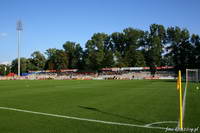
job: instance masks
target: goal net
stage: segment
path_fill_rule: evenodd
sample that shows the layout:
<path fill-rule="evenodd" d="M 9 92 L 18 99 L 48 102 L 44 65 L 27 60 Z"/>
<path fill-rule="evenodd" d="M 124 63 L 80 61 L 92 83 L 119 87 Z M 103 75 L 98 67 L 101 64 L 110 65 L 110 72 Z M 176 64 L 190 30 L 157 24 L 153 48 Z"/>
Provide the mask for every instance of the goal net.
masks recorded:
<path fill-rule="evenodd" d="M 199 105 L 195 103 L 200 100 L 197 100 L 198 96 L 197 98 L 199 91 L 200 87 L 199 85 L 200 77 L 200 69 L 186 69 L 186 75 L 185 79 L 186 81 L 183 94 L 183 119 L 185 119 L 187 119 L 187 120 L 184 120 L 184 124 L 191 119 L 191 115 L 192 116 L 194 116 L 194 114 L 190 113 L 195 111 L 190 110 L 194 107 L 193 106 Z M 189 119 L 186 118 L 189 118 L 190 116 L 190 119 Z M 187 98 L 187 102 L 186 100 Z"/>
<path fill-rule="evenodd" d="M 200 73 L 199 69 L 186 69 L 186 83 L 191 82 L 197 82 L 195 83 L 199 82 Z"/>

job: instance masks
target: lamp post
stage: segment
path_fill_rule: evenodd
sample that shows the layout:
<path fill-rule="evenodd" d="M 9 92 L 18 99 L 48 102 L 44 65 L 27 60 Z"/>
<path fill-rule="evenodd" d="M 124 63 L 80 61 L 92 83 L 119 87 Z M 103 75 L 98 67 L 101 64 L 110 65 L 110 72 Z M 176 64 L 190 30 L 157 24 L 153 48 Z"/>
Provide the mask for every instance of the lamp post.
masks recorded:
<path fill-rule="evenodd" d="M 17 42 L 18 46 L 17 50 L 18 60 L 18 76 L 20 76 L 20 34 L 23 29 L 22 27 L 22 23 L 19 19 L 19 21 L 17 21 L 17 27 L 16 25 L 17 35 Z"/>

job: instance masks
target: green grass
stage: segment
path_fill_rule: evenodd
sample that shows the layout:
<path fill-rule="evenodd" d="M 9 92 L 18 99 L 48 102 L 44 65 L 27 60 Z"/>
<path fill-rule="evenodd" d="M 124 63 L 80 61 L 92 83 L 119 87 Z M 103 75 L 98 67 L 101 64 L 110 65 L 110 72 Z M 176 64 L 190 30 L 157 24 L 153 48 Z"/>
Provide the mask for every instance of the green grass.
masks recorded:
<path fill-rule="evenodd" d="M 186 102 L 186 103 L 185 120 L 184 120 L 187 127 L 198 127 L 198 126 L 200 127 L 200 90 L 197 90 L 196 88 L 197 86 L 200 87 L 200 84 L 194 83 L 189 82 L 188 86 Z M 200 128 L 199 130 L 200 133 Z"/>
<path fill-rule="evenodd" d="M 176 82 L 164 80 L 153 81 L 149 80 L 125 80 L 89 81 L 74 80 L 64 81 L 59 80 L 39 81 L 32 81 L 25 80 L 21 81 L 0 81 L 0 107 L 7 107 L 27 110 L 47 113 L 71 116 L 90 119 L 142 125 L 162 121 L 177 121 L 179 108 L 178 107 L 178 94 L 176 88 Z M 0 109 L 0 132 L 3 133 L 77 133 L 136 133 L 158 133 L 165 132 L 165 130 L 140 128 L 138 127 L 133 127 L 113 125 L 68 119 L 33 114 Z M 188 95 L 186 114 L 185 123 L 185 127 L 195 127 L 199 126 L 200 118 L 200 102 L 199 104 L 200 96 L 200 90 L 193 89 Z M 176 127 L 176 124 L 165 124 L 163 125 L 157 125 L 155 126 Z"/>

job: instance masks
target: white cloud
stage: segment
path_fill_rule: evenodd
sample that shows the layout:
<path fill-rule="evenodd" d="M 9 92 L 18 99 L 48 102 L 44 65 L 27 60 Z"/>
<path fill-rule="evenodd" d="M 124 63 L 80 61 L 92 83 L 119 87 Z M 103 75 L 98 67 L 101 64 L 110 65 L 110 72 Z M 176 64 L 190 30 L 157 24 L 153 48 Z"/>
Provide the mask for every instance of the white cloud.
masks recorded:
<path fill-rule="evenodd" d="M 5 37 L 9 35 L 6 33 L 0 33 L 0 37 Z"/>

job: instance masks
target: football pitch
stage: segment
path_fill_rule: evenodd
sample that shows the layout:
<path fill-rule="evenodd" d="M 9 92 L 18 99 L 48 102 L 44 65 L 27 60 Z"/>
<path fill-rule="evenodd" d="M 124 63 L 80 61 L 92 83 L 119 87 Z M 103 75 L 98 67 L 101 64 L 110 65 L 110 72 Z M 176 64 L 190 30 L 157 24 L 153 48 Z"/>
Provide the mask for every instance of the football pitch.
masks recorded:
<path fill-rule="evenodd" d="M 176 82 L 173 80 L 95 80 L 46 80 L 42 81 L 36 80 L 14 80 L 12 81 L 0 81 L 0 132 L 3 133 L 130 133 L 157 133 L 166 132 L 166 128 L 176 128 L 178 123 L 179 115 L 179 95 L 176 89 Z M 197 128 L 200 123 L 200 90 L 194 89 L 194 87 L 190 86 L 192 89 L 188 88 L 186 108 L 184 123 L 184 128 Z"/>

